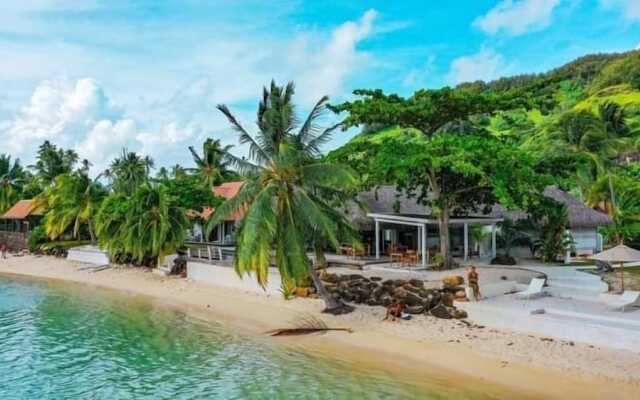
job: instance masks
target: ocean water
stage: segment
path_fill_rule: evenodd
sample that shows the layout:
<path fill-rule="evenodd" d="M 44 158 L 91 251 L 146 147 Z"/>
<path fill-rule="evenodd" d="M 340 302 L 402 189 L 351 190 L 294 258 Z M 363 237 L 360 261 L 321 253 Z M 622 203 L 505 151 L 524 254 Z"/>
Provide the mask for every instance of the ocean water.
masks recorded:
<path fill-rule="evenodd" d="M 282 348 L 271 340 L 238 335 L 218 324 L 202 320 L 145 299 L 82 286 L 0 276 L 0 399 L 318 399 L 447 399 L 486 398 L 452 390 L 445 393 L 440 389 L 404 382 L 383 372 L 364 369 L 357 366 Z"/>

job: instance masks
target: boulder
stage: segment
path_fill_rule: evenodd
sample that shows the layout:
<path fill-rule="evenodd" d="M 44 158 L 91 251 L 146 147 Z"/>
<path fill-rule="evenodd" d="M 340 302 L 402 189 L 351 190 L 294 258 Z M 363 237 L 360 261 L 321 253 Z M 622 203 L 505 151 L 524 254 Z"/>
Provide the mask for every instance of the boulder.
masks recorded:
<path fill-rule="evenodd" d="M 340 280 L 339 276 L 336 274 L 328 273 L 326 272 L 321 274 L 320 279 L 325 282 L 334 283 L 332 284 L 337 284 Z"/>
<path fill-rule="evenodd" d="M 452 307 L 453 305 L 454 297 L 452 294 L 448 293 L 443 293 L 440 300 L 441 304 L 445 305 L 443 306 Z"/>
<path fill-rule="evenodd" d="M 455 298 L 455 300 L 466 300 L 466 292 L 463 290 L 460 290 L 456 291 L 454 296 Z"/>
<path fill-rule="evenodd" d="M 418 305 L 416 306 L 408 306 L 405 308 L 405 312 L 409 314 L 421 314 L 425 311 L 423 306 Z"/>
<path fill-rule="evenodd" d="M 392 304 L 394 303 L 394 301 L 392 297 L 388 295 L 383 295 L 380 300 L 382 306 L 387 307 Z"/>
<path fill-rule="evenodd" d="M 420 291 L 421 290 L 417 287 L 409 283 L 407 283 L 402 286 L 402 288 L 403 288 L 409 292 L 415 293 L 415 294 L 419 295 Z"/>
<path fill-rule="evenodd" d="M 451 276 L 446 276 L 446 277 L 442 279 L 443 285 L 445 287 L 457 286 L 465 284 L 464 283 L 464 278 L 461 276 L 453 275 Z"/>
<path fill-rule="evenodd" d="M 410 279 L 408 283 L 415 287 L 419 288 L 423 288 L 424 286 L 424 282 L 423 280 L 415 279 Z"/>
<path fill-rule="evenodd" d="M 408 306 L 422 306 L 424 300 L 415 294 L 408 291 L 404 301 Z"/>
<path fill-rule="evenodd" d="M 295 290 L 295 295 L 296 297 L 307 298 L 311 294 L 309 288 L 307 287 L 296 287 Z"/>
<path fill-rule="evenodd" d="M 365 303 L 370 306 L 378 306 L 382 305 L 382 301 L 379 299 L 373 298 L 369 298 Z"/>
<path fill-rule="evenodd" d="M 382 278 L 377 276 L 374 276 L 370 277 L 370 280 L 376 282 L 378 282 L 382 281 Z"/>
<path fill-rule="evenodd" d="M 455 309 L 452 314 L 452 317 L 456 319 L 464 319 L 468 317 L 468 315 L 466 311 L 461 309 Z"/>
<path fill-rule="evenodd" d="M 453 318 L 448 308 L 442 304 L 440 304 L 435 307 L 430 310 L 429 309 L 429 314 L 437 318 L 444 319 L 449 319 Z"/>
<path fill-rule="evenodd" d="M 398 287 L 394 289 L 393 294 L 392 294 L 395 299 L 402 300 L 406 299 L 406 298 L 408 294 L 407 290 L 401 287 Z"/>

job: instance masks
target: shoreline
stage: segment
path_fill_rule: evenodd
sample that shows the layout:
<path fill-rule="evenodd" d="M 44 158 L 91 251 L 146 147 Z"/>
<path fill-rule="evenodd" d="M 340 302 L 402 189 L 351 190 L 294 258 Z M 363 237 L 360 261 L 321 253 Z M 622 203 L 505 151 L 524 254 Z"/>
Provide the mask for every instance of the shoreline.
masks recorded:
<path fill-rule="evenodd" d="M 162 277 L 140 269 L 116 267 L 98 272 L 80 271 L 75 263 L 51 257 L 23 256 L 0 261 L 0 274 L 26 276 L 34 278 L 86 284 L 150 298 L 159 304 L 187 312 L 248 335 L 265 337 L 264 332 L 273 329 L 287 327 L 299 317 L 311 314 L 323 320 L 331 327 L 349 327 L 354 333 L 332 332 L 322 335 L 268 339 L 278 345 L 357 365 L 364 368 L 374 368 L 415 384 L 425 377 L 455 390 L 478 391 L 493 399 L 516 395 L 520 398 L 595 398 L 613 396 L 618 399 L 635 398 L 640 388 L 640 378 L 637 373 L 640 354 L 599 348 L 578 343 L 569 345 L 559 340 L 550 342 L 534 336 L 486 328 L 464 328 L 460 322 L 439 320 L 423 317 L 397 323 L 382 322 L 383 309 L 376 310 L 363 306 L 348 316 L 336 317 L 320 314 L 321 300 L 301 299 L 287 301 L 275 296 L 268 296 L 193 282 L 178 278 Z M 571 353 L 582 357 L 571 360 Z M 593 365 L 594 360 L 600 360 L 600 365 Z"/>

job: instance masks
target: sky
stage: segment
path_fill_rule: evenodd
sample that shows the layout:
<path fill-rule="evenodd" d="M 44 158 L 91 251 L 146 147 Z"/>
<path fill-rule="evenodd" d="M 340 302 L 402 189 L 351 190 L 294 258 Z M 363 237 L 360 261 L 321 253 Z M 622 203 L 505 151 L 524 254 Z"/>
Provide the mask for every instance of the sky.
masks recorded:
<path fill-rule="evenodd" d="M 589 53 L 625 51 L 640 47 L 640 0 L 460 0 L 447 2 L 416 0 L 395 1 L 253 0 L 26 0 L 0 2 L 0 151 L 30 164 L 38 147 L 45 139 L 73 150 L 92 162 L 94 173 L 101 172 L 124 147 L 153 157 L 157 166 L 191 165 L 188 146 L 199 148 L 206 137 L 218 138 L 225 144 L 237 144 L 237 138 L 215 106 L 223 102 L 232 109 L 250 132 L 255 131 L 255 114 L 262 87 L 274 79 L 280 84 L 295 81 L 297 110 L 303 114 L 321 95 L 329 95 L 334 103 L 351 99 L 353 90 L 360 88 L 377 88 L 407 96 L 421 88 L 436 88 L 480 79 L 487 80 L 516 74 L 543 72 Z M 342 145 L 355 134 L 354 130 L 338 133 L 325 150 Z M 235 153 L 242 155 L 244 148 L 236 146 Z M 327 115 L 327 123 L 337 116 Z"/>

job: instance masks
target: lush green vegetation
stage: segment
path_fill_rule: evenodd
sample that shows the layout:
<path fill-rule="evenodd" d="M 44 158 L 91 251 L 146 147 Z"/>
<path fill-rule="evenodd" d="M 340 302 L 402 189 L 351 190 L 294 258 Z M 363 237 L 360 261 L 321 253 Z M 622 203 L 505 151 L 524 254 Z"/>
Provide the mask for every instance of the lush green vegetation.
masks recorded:
<path fill-rule="evenodd" d="M 610 242 L 640 241 L 640 208 L 638 162 L 625 162 L 626 157 L 637 158 L 640 141 L 640 51 L 620 54 L 586 56 L 545 74 L 516 76 L 495 81 L 465 83 L 453 89 L 421 90 L 406 98 L 376 90 L 355 90 L 356 100 L 332 107 L 335 111 L 345 113 L 345 127 L 362 126 L 362 132 L 345 145 L 329 154 L 328 160 L 345 162 L 359 173 L 361 188 L 368 188 L 387 183 L 399 185 L 409 195 L 430 206 L 441 221 L 441 250 L 445 264 L 449 263 L 447 244 L 447 218 L 453 212 L 468 212 L 495 201 L 531 212 L 541 234 L 534 245 L 543 259 L 554 259 L 569 241 L 563 237 L 567 221 L 560 206 L 539 196 L 544 185 L 555 184 L 577 195 L 589 205 L 612 216 L 614 224 L 602 231 Z"/>
<path fill-rule="evenodd" d="M 217 106 L 240 136 L 240 142 L 248 144 L 250 160 L 241 159 L 227 153 L 228 158 L 245 178 L 244 186 L 235 197 L 219 206 L 208 222 L 209 229 L 240 209 L 246 212 L 237 234 L 237 245 L 235 267 L 239 274 L 254 274 L 260 284 L 267 283 L 269 267 L 272 263 L 272 250 L 275 250 L 275 264 L 285 281 L 285 287 L 290 286 L 289 281 L 298 282 L 311 278 L 326 304 L 326 312 L 337 314 L 351 311 L 350 307 L 343 304 L 328 293 L 317 275 L 315 267 L 307 255 L 307 248 L 313 248 L 316 252 L 316 261 L 324 259 L 323 252 L 326 244 L 338 251 L 341 242 L 356 242 L 355 235 L 342 214 L 332 207 L 331 202 L 346 199 L 350 191 L 355 188 L 356 180 L 349 169 L 320 159 L 320 145 L 327 141 L 336 127 L 322 128 L 317 124 L 317 120 L 325 110 L 328 99 L 324 97 L 317 102 L 307 117 L 298 125 L 292 101 L 294 91 L 293 82 L 282 88 L 273 83 L 265 90 L 258 109 L 258 131 L 255 136 L 250 135 L 225 105 Z"/>

